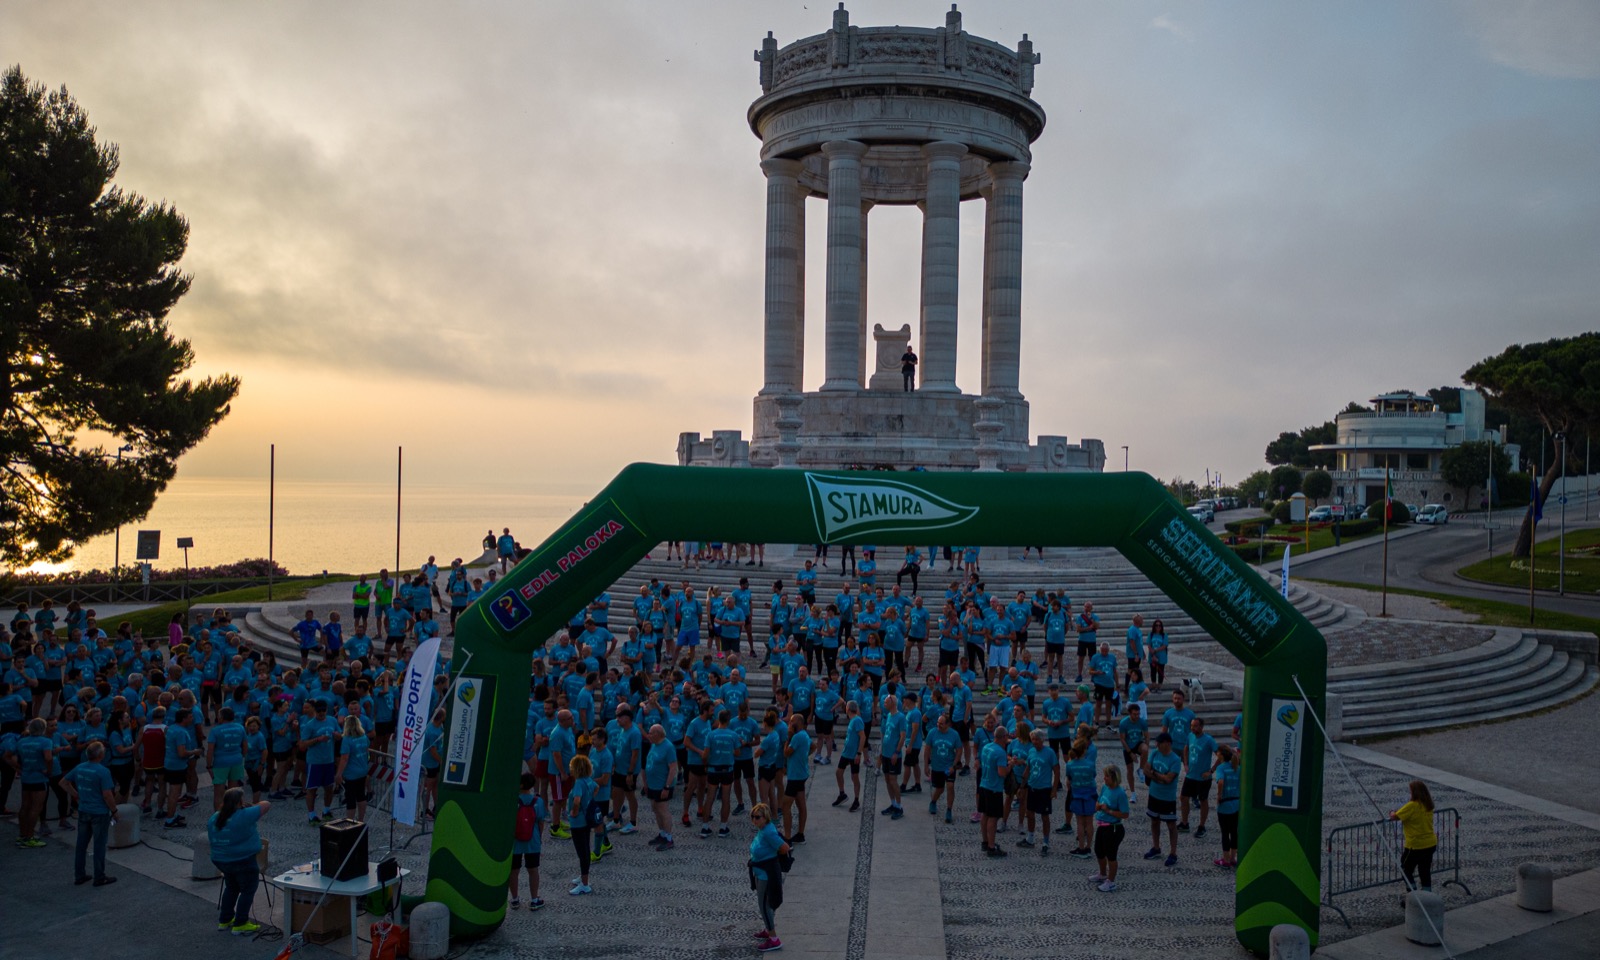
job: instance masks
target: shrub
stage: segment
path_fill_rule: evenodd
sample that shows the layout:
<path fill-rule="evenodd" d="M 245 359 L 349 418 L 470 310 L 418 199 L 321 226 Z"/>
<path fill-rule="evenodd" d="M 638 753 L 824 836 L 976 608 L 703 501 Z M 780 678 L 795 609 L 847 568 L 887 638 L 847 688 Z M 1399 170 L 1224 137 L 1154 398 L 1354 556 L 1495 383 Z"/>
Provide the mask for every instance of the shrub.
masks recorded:
<path fill-rule="evenodd" d="M 1401 500 L 1395 499 L 1392 504 L 1393 512 L 1389 519 L 1390 526 L 1404 524 L 1410 522 L 1411 518 L 1408 508 Z M 1365 515 L 1367 519 L 1376 521 L 1380 526 L 1383 522 L 1385 504 L 1382 499 L 1368 506 Z"/>
<path fill-rule="evenodd" d="M 1341 535 L 1347 537 L 1359 536 L 1377 529 L 1381 526 L 1381 521 L 1372 519 L 1345 520 L 1340 523 Z"/>
<path fill-rule="evenodd" d="M 1229 521 L 1223 525 L 1228 532 L 1238 535 L 1256 536 L 1265 532 L 1274 524 L 1273 518 L 1267 515 Z"/>
<path fill-rule="evenodd" d="M 1281 523 L 1289 523 L 1291 511 L 1291 500 L 1284 500 L 1277 503 L 1273 508 L 1272 515 L 1276 522 Z"/>
<path fill-rule="evenodd" d="M 1263 546 L 1257 543 L 1228 545 L 1227 549 L 1231 550 L 1236 557 L 1249 563 L 1268 562 L 1281 558 L 1284 547 L 1282 543 L 1268 542 Z"/>

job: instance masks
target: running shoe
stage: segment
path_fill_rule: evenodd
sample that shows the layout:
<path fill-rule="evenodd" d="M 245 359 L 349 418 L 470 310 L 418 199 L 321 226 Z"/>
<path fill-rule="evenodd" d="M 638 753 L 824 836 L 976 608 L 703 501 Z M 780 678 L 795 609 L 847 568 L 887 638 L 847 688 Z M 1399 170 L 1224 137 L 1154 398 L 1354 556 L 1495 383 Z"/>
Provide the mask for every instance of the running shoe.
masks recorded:
<path fill-rule="evenodd" d="M 1207 832 L 1207 828 L 1204 826 L 1200 826 L 1194 833 L 1194 837 L 1197 839 L 1203 838 Z"/>
<path fill-rule="evenodd" d="M 997 845 L 988 850 L 988 856 L 992 858 L 1003 858 L 1009 855 Z"/>
<path fill-rule="evenodd" d="M 569 895 L 576 896 L 586 895 L 592 893 L 592 888 L 588 885 L 580 883 L 569 890 Z"/>
<path fill-rule="evenodd" d="M 522 901 L 516 897 L 512 897 L 509 901 L 509 908 L 513 910 L 517 910 L 521 908 Z"/>
<path fill-rule="evenodd" d="M 904 792 L 921 794 L 923 792 L 921 783 L 917 783 L 908 789 L 903 791 Z"/>
<path fill-rule="evenodd" d="M 242 923 L 235 923 L 231 929 L 232 934 L 236 936 L 244 936 L 258 933 L 261 929 L 261 925 L 247 920 Z"/>
<path fill-rule="evenodd" d="M 1069 823 L 1055 829 L 1055 834 L 1069 835 L 1074 832 L 1074 827 Z"/>
<path fill-rule="evenodd" d="M 571 839 L 570 829 L 562 824 L 557 824 L 551 827 L 550 835 L 554 838 L 559 839 Z"/>
<path fill-rule="evenodd" d="M 1180 823 L 1177 828 L 1178 832 L 1182 833 L 1186 833 L 1190 831 L 1190 825 L 1187 823 Z"/>
<path fill-rule="evenodd" d="M 1049 854 L 1050 850 L 1050 845 L 1047 839 L 1042 842 L 1040 850 L 1041 856 L 1045 856 Z"/>
<path fill-rule="evenodd" d="M 681 818 L 681 822 L 683 826 L 688 827 L 692 824 L 686 811 Z"/>
<path fill-rule="evenodd" d="M 735 816 L 745 813 L 746 807 L 744 803 L 741 802 L 737 804 L 731 814 Z"/>
<path fill-rule="evenodd" d="M 794 835 L 789 841 L 791 845 L 801 845 L 806 842 L 806 838 L 803 832 Z"/>
<path fill-rule="evenodd" d="M 903 808 L 895 807 L 890 814 L 891 820 L 898 820 L 903 818 L 904 814 Z"/>
<path fill-rule="evenodd" d="M 1098 884 L 1104 882 L 1108 879 L 1106 875 L 1099 871 L 1097 871 L 1088 877 L 1089 882 L 1093 884 Z"/>
<path fill-rule="evenodd" d="M 629 823 L 621 827 L 618 831 L 620 835 L 631 835 L 637 832 L 637 828 L 635 824 Z"/>
<path fill-rule="evenodd" d="M 612 843 L 608 840 L 604 841 L 599 849 L 599 854 L 604 855 L 611 853 L 614 848 Z"/>
<path fill-rule="evenodd" d="M 842 805 L 848 798 L 847 793 L 841 791 L 831 805 L 835 807 Z"/>
<path fill-rule="evenodd" d="M 217 926 L 218 932 L 229 932 L 232 928 L 232 921 L 227 921 L 225 922 L 219 922 Z"/>
<path fill-rule="evenodd" d="M 1159 847 L 1153 847 L 1143 855 L 1143 859 L 1148 860 L 1158 859 L 1161 855 L 1161 851 Z"/>
<path fill-rule="evenodd" d="M 1092 855 L 1092 852 L 1090 848 L 1079 848 L 1072 851 L 1072 856 L 1082 859 L 1090 859 Z"/>
<path fill-rule="evenodd" d="M 1003 821 L 997 825 L 996 830 L 997 833 L 1003 833 L 1008 832 L 1008 825 Z"/>
<path fill-rule="evenodd" d="M 975 824 L 981 822 L 981 815 L 975 811 L 971 816 L 969 822 Z"/>
<path fill-rule="evenodd" d="M 590 863 L 593 864 L 598 863 L 603 859 L 603 854 L 596 852 L 592 852 L 590 855 Z"/>
<path fill-rule="evenodd" d="M 671 840 L 664 840 L 657 845 L 656 849 L 660 852 L 664 852 L 674 848 L 674 842 Z"/>
<path fill-rule="evenodd" d="M 45 841 L 37 837 L 32 837 L 24 840 L 20 840 L 17 844 L 21 847 L 31 849 L 43 848 L 48 845 Z"/>
<path fill-rule="evenodd" d="M 859 798 L 855 799 L 849 808 L 849 812 L 855 812 L 859 811 L 860 805 Z"/>
<path fill-rule="evenodd" d="M 1178 861 L 1176 855 L 1173 854 L 1166 857 L 1164 864 L 1165 866 L 1170 867 L 1175 866 Z"/>
<path fill-rule="evenodd" d="M 891 803 L 889 806 L 880 811 L 880 815 L 886 816 L 890 815 L 894 812 L 895 806 Z"/>
<path fill-rule="evenodd" d="M 527 907 L 531 911 L 542 908 L 546 903 L 540 898 L 533 898 L 528 901 Z"/>
<path fill-rule="evenodd" d="M 780 940 L 774 936 L 761 942 L 757 947 L 758 951 L 765 953 L 777 951 L 782 949 L 782 944 Z"/>
<path fill-rule="evenodd" d="M 709 825 L 701 826 L 700 837 L 704 839 L 711 837 L 712 831 Z"/>
<path fill-rule="evenodd" d="M 1223 859 L 1219 858 L 1213 861 L 1214 865 L 1219 867 L 1228 868 L 1233 865 Z"/>
<path fill-rule="evenodd" d="M 1108 880 L 1096 886 L 1099 892 L 1106 893 L 1115 892 L 1118 888 L 1116 883 Z"/>
<path fill-rule="evenodd" d="M 1023 848 L 1031 848 L 1036 845 L 1025 836 L 1018 838 L 1016 846 Z"/>
<path fill-rule="evenodd" d="M 170 829 L 183 828 L 187 826 L 186 820 L 183 817 L 180 816 L 163 821 L 163 827 Z"/>
<path fill-rule="evenodd" d="M 937 815 L 937 799 L 929 802 L 928 811 L 930 815 Z"/>
<path fill-rule="evenodd" d="M 946 824 L 953 824 L 953 814 L 951 810 L 947 810 L 944 818 Z"/>
<path fill-rule="evenodd" d="M 722 839 L 726 839 L 730 838 L 731 834 L 730 828 L 725 825 L 717 831 L 717 836 Z"/>

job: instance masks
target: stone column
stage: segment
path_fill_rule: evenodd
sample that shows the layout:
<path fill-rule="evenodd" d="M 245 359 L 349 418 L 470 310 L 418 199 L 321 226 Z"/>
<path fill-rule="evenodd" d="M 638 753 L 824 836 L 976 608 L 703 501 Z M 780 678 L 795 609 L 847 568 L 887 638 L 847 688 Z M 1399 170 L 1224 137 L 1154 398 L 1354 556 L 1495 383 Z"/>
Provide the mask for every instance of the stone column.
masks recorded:
<path fill-rule="evenodd" d="M 824 143 L 822 149 L 829 162 L 825 339 L 825 380 L 821 388 L 825 391 L 860 390 L 859 375 L 864 346 L 860 331 L 862 288 L 862 221 L 860 179 L 861 159 L 868 147 L 858 141 L 838 140 Z"/>
<path fill-rule="evenodd" d="M 860 315 L 860 344 L 857 380 L 862 389 L 867 387 L 872 370 L 869 366 L 868 347 L 871 343 L 869 335 L 868 307 L 869 293 L 868 271 L 869 251 L 868 229 L 870 209 L 874 206 L 874 202 L 865 200 L 861 204 L 861 244 Z"/>
<path fill-rule="evenodd" d="M 956 393 L 957 327 L 959 251 L 960 163 L 968 148 L 959 143 L 940 141 L 923 147 L 928 166 L 922 250 L 922 294 L 920 336 L 920 388 L 927 392 Z"/>
<path fill-rule="evenodd" d="M 796 195 L 794 222 L 793 226 L 797 252 L 796 262 L 794 334 L 793 373 L 794 388 L 797 392 L 804 391 L 804 370 L 806 327 L 805 292 L 806 231 L 805 224 L 806 202 L 809 192 L 805 187 L 798 187 Z"/>
<path fill-rule="evenodd" d="M 798 390 L 794 326 L 796 322 L 798 297 L 796 263 L 803 260 L 803 239 L 795 230 L 796 209 L 800 204 L 797 179 L 802 165 L 794 160 L 770 159 L 760 162 L 767 179 L 767 212 L 764 322 L 764 380 L 761 395 L 782 395 Z"/>
<path fill-rule="evenodd" d="M 991 192 L 986 228 L 988 271 L 987 283 L 988 323 L 984 343 L 985 396 L 1020 398 L 1019 380 L 1021 321 L 1022 226 L 1023 182 L 1029 170 L 1028 164 L 1017 160 L 990 164 Z"/>
<path fill-rule="evenodd" d="M 994 200 L 992 183 L 986 174 L 980 183 L 979 192 L 985 203 L 985 224 L 983 254 L 980 320 L 981 349 L 980 368 L 980 393 L 985 395 L 989 392 L 990 362 L 991 354 L 990 345 L 991 309 L 990 296 L 995 230 L 995 217 L 997 210 Z"/>

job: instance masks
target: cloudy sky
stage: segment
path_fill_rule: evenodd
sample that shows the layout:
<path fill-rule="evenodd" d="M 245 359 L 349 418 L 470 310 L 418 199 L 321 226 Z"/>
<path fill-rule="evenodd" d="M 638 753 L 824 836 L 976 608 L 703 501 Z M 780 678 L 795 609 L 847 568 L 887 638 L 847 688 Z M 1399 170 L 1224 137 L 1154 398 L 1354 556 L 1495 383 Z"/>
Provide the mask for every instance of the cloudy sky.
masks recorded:
<path fill-rule="evenodd" d="M 184 476 L 264 475 L 268 442 L 305 478 L 386 479 L 399 443 L 420 480 L 469 483 L 490 474 L 587 491 L 631 460 L 672 461 L 679 430 L 750 429 L 750 398 L 760 388 L 764 185 L 744 110 L 760 91 L 751 52 L 770 29 L 783 44 L 828 28 L 830 2 L 806 2 L 131 3 L 8 0 L 0 8 L 0 59 L 48 86 L 66 85 L 122 154 L 121 185 L 170 202 L 191 219 L 193 291 L 171 317 L 199 354 L 199 372 L 232 371 L 245 381 L 233 414 L 182 466 Z M 1510 344 L 1594 329 L 1600 284 L 1600 6 L 1589 0 L 1301 3 L 965 2 L 965 29 L 1012 46 L 1027 31 L 1042 56 L 1034 95 L 1050 116 L 1026 188 L 1022 389 L 1032 403 L 1034 432 L 1094 437 L 1156 475 L 1240 477 L 1259 466 L 1266 441 L 1386 389 L 1454 383 L 1468 365 Z M 873 213 L 870 299 L 876 323 L 916 323 L 919 225 L 914 207 Z M 963 205 L 961 385 L 975 392 L 982 207 Z M 940 26 L 948 4 L 927 0 L 853 0 L 853 23 Z M 808 388 L 821 379 L 823 216 L 811 216 Z"/>

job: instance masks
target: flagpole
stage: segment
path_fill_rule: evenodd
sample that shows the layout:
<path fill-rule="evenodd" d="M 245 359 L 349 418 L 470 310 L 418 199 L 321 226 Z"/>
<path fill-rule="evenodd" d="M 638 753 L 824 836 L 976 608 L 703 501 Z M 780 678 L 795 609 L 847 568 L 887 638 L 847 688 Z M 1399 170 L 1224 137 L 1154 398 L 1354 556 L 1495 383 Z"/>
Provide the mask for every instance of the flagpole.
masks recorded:
<path fill-rule="evenodd" d="M 1392 510 L 1392 488 L 1390 484 L 1389 469 L 1386 465 L 1385 470 L 1385 488 L 1386 498 L 1384 511 L 1382 573 L 1382 600 L 1380 616 L 1387 617 L 1387 568 L 1389 517 Z"/>

